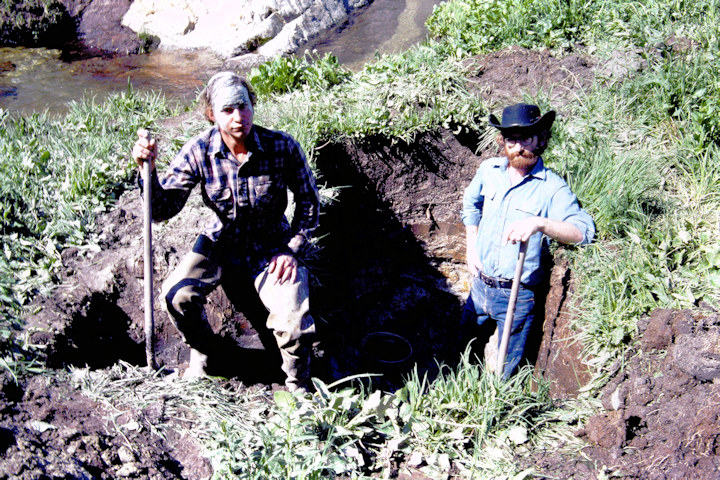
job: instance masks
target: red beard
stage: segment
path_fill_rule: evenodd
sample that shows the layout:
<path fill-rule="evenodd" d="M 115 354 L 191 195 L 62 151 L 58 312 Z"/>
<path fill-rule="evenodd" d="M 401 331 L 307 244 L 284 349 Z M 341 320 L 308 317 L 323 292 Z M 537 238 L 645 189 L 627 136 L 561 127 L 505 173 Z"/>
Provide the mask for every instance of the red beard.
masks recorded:
<path fill-rule="evenodd" d="M 523 149 L 519 152 L 514 153 L 510 155 L 506 150 L 506 155 L 509 161 L 509 166 L 519 170 L 527 172 L 532 169 L 537 162 L 538 156 L 531 152 Z"/>

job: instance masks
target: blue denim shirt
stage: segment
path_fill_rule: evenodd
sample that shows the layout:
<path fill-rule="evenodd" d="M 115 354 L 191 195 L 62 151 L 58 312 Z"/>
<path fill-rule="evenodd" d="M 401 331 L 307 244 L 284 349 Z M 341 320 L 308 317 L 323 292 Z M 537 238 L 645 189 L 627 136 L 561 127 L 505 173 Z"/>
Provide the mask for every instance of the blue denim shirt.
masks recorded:
<path fill-rule="evenodd" d="M 504 243 L 503 235 L 509 225 L 515 221 L 532 216 L 543 217 L 570 223 L 578 228 L 583 236 L 582 244 L 591 243 L 595 233 L 594 221 L 587 212 L 580 208 L 577 198 L 563 179 L 545 167 L 541 158 L 532 170 L 518 185 L 511 186 L 507 158 L 497 157 L 482 162 L 475 176 L 465 191 L 463 199 L 462 221 L 467 226 L 478 226 L 477 247 L 482 272 L 488 276 L 510 279 L 514 277 L 520 244 Z M 540 268 L 541 256 L 549 248 L 549 238 L 539 232 L 530 237 L 521 281 L 528 286 L 539 284 L 543 274 Z"/>

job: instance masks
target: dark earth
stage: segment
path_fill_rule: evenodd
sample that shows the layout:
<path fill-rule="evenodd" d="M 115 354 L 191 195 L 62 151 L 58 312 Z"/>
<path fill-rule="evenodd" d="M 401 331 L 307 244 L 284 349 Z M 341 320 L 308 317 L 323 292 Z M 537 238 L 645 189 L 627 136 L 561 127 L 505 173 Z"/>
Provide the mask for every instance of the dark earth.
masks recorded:
<path fill-rule="evenodd" d="M 464 229 L 458 217 L 462 192 L 480 162 L 496 153 L 493 147 L 478 152 L 479 134 L 457 127 L 422 134 L 409 144 L 382 137 L 328 144 L 316 149 L 315 160 L 320 184 L 339 188 L 336 200 L 324 205 L 317 252 L 307 261 L 314 274 L 311 298 L 319 333 L 312 374 L 327 382 L 369 370 L 386 374 L 372 385 L 391 391 L 414 365 L 433 376 L 437 361 L 454 366 L 464 346 L 457 331 L 459 315 L 469 283 L 464 267 Z M 720 315 L 703 305 L 688 311 L 655 311 L 639 324 L 638 340 L 602 391 L 603 411 L 577 427 L 576 435 L 586 442 L 581 452 L 539 451 L 516 458 L 519 468 L 533 467 L 541 478 L 720 479 Z M 95 478 L 205 479 L 213 473 L 209 461 L 201 457 L 193 439 L 171 431 L 162 437 L 145 428 L 119 435 L 110 423 L 108 408 L 84 396 L 76 386 L 40 374 L 14 380 L 6 370 L 0 378 L 0 479 Z M 25 327 L 31 344 L 42 346 L 48 367 L 61 370 L 72 366 L 107 369 L 121 361 L 145 366 L 141 197 L 136 189 L 122 195 L 115 208 L 98 218 L 98 250 L 64 250 L 62 280 L 51 296 L 38 299 Z M 512 48 L 468 61 L 468 88 L 482 96 L 493 110 L 518 99 L 518 91 L 532 96 L 553 86 L 551 102 L 562 120 L 567 102 L 604 75 L 622 75 L 643 65 L 634 55 L 622 55 L 601 66 L 581 54 L 558 59 L 549 53 Z M 225 377 L 230 385 L 283 388 L 278 356 L 262 327 L 264 311 L 251 301 L 234 307 L 219 290 L 211 296 L 207 311 L 218 337 L 218 351 L 208 366 L 208 373 Z M 581 358 L 582 345 L 573 340 L 572 307 L 583 301 L 574 294 L 575 279 L 560 248 L 556 254 L 544 312 L 528 356 L 540 375 L 552 382 L 551 393 L 558 401 L 575 397 L 591 376 Z M 153 227 L 155 290 L 189 247 L 204 223 L 201 201 L 195 196 L 179 217 Z M 187 366 L 188 352 L 156 301 L 157 361 L 169 371 L 181 371 Z M 384 356 L 405 346 L 372 342 L 377 332 L 389 332 L 408 342 L 410 350 L 389 367 Z M 164 413 L 150 409 L 124 413 L 115 424 L 157 422 Z M 184 117 L 170 120 L 156 129 L 160 143 L 173 137 Z M 400 468 L 398 478 L 426 478 L 408 468 Z"/>

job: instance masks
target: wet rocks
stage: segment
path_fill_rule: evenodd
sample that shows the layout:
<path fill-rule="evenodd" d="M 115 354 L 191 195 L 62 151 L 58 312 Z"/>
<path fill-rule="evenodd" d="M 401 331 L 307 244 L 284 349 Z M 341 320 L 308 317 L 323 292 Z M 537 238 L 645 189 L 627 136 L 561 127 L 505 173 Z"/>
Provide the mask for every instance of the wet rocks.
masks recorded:
<path fill-rule="evenodd" d="M 40 2 L 36 0 L 20 0 L 13 2 L 1 2 L 0 7 L 0 45 L 19 46 L 47 46 L 59 41 L 63 43 L 73 37 L 73 22 L 59 1 Z"/>
<path fill-rule="evenodd" d="M 127 54 L 140 52 L 145 47 L 145 41 L 130 29 L 122 25 L 121 21 L 131 4 L 133 0 L 61 0 L 69 13 L 75 21 L 78 41 L 82 48 L 94 54 L 113 53 Z"/>
<path fill-rule="evenodd" d="M 159 39 L 161 48 L 209 48 L 222 57 L 227 58 L 241 56 L 240 62 L 259 63 L 264 59 L 292 52 L 315 36 L 347 21 L 352 13 L 368 4 L 370 0 L 288 0 L 244 1 L 220 0 L 179 2 L 171 0 L 135 0 L 121 22 L 136 32 L 154 36 Z"/>
<path fill-rule="evenodd" d="M 6 11 L 0 7 L 0 45 L 39 46 L 62 49 L 71 57 L 140 53 L 156 47 L 175 49 L 208 49 L 223 58 L 237 57 L 233 61 L 247 67 L 259 64 L 270 58 L 295 51 L 314 37 L 346 22 L 351 15 L 369 4 L 372 0 L 266 0 L 262 1 L 206 0 L 55 0 L 46 8 L 36 8 L 39 1 L 23 0 Z"/>

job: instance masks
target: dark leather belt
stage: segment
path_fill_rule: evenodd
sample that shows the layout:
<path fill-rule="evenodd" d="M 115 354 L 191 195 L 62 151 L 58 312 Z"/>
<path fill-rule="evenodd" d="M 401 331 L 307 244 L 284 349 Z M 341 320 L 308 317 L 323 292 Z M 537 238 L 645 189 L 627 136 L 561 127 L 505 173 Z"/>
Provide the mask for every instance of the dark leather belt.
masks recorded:
<path fill-rule="evenodd" d="M 479 278 L 487 285 L 493 288 L 511 289 L 512 285 L 512 281 L 500 278 L 486 276 L 481 272 L 479 272 Z"/>

